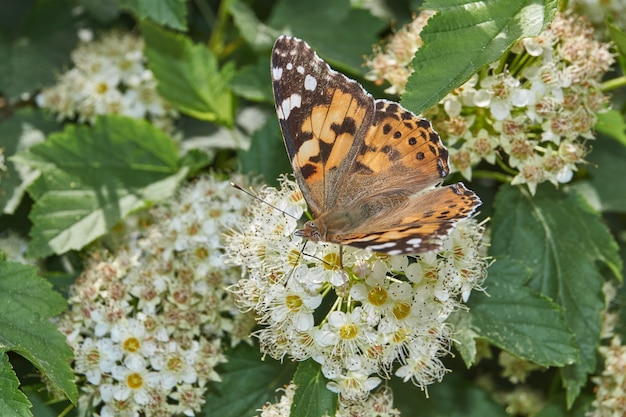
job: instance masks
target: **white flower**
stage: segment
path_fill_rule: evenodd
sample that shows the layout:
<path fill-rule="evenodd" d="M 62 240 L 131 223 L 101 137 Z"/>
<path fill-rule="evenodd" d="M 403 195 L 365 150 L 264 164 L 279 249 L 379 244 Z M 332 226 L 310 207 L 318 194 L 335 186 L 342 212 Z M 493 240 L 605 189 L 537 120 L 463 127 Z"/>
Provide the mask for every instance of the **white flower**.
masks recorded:
<path fill-rule="evenodd" d="M 146 405 L 150 401 L 149 388 L 157 386 L 160 381 L 160 377 L 158 373 L 149 371 L 140 361 L 134 361 L 125 366 L 117 366 L 113 368 L 112 373 L 113 378 L 120 383 L 113 388 L 113 398 L 118 401 L 124 401 L 130 398 L 138 405 Z"/>
<path fill-rule="evenodd" d="M 78 117 L 79 121 L 93 122 L 98 114 L 121 114 L 135 118 L 149 118 L 157 127 L 162 126 L 171 129 L 173 119 L 177 117 L 176 111 L 156 93 L 156 84 L 150 71 L 145 65 L 142 40 L 137 36 L 110 31 L 98 40 L 83 43 L 71 53 L 75 67 L 60 76 L 55 86 L 45 89 L 35 99 L 39 106 L 47 108 L 58 114 L 59 119 Z"/>
<path fill-rule="evenodd" d="M 123 351 L 109 339 L 99 339 L 85 338 L 75 355 L 75 359 L 76 363 L 75 368 L 76 371 L 84 374 L 90 384 L 99 385 L 103 374 L 110 374 L 115 364 L 122 359 Z"/>
<path fill-rule="evenodd" d="M 138 361 L 142 363 L 146 362 L 156 351 L 156 346 L 153 340 L 147 335 L 143 322 L 135 319 L 128 319 L 115 324 L 111 328 L 111 340 L 119 346 L 124 352 L 126 360 L 131 360 Z"/>
<path fill-rule="evenodd" d="M 199 359 L 198 349 L 199 347 L 198 343 L 194 341 L 191 349 L 182 349 L 179 343 L 175 341 L 171 341 L 166 344 L 164 349 L 160 351 L 150 359 L 150 365 L 159 373 L 159 381 L 166 390 L 170 390 L 180 383 L 191 384 L 195 383 L 198 378 L 194 365 Z"/>
<path fill-rule="evenodd" d="M 303 288 L 297 280 L 293 279 L 288 282 L 286 287 L 280 284 L 272 286 L 268 294 L 266 302 L 271 313 L 271 321 L 278 324 L 279 323 L 286 326 L 293 325 L 297 331 L 303 332 L 311 329 L 314 325 L 313 312 L 322 303 L 322 296 L 317 293 L 310 293 Z"/>
<path fill-rule="evenodd" d="M 223 255 L 222 233 L 228 230 L 227 225 L 241 215 L 245 205 L 237 199 L 244 196 L 225 182 L 212 177 L 203 177 L 186 187 L 169 205 L 154 208 L 150 222 L 137 222 L 138 228 L 125 232 L 122 247 L 113 253 L 98 253 L 73 286 L 69 299 L 71 308 L 59 320 L 59 326 L 76 354 L 74 368 L 83 396 L 89 396 L 89 401 L 78 400 L 83 413 L 88 408 L 101 416 L 136 415 L 193 415 L 200 410 L 208 381 L 219 381 L 220 377 L 214 367 L 226 360 L 222 352 L 223 336 L 229 335 L 233 346 L 248 337 L 255 321 L 239 314 L 230 295 L 224 288 L 240 278 L 240 269 L 214 261 Z M 201 237 L 203 224 L 214 233 L 211 237 Z M 244 178 L 236 177 L 237 182 L 244 183 Z M 185 223 L 191 227 L 176 228 Z"/>

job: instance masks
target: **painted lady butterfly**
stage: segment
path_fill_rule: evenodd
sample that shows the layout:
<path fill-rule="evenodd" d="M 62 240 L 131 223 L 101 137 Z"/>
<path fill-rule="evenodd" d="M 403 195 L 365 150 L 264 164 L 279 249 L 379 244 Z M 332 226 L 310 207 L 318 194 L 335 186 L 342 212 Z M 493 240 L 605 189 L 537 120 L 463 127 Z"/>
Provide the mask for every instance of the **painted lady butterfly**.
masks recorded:
<path fill-rule="evenodd" d="M 440 248 L 442 238 L 448 235 L 457 222 L 472 215 L 481 203 L 479 198 L 461 183 L 445 186 L 439 186 L 449 172 L 448 153 L 428 120 L 418 117 L 395 102 L 374 99 L 359 83 L 333 70 L 302 40 L 282 35 L 277 40 L 272 51 L 271 70 L 276 108 L 284 140 L 297 182 L 314 217 L 314 221 L 309 221 L 296 234 L 314 241 L 323 241 L 363 248 L 392 255 L 420 253 Z"/>

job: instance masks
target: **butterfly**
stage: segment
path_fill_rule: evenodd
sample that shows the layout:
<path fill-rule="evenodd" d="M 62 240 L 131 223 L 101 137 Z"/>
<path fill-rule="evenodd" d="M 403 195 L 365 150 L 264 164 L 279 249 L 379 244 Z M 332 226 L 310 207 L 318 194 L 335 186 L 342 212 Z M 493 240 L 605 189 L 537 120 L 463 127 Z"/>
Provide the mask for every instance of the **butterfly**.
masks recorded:
<path fill-rule="evenodd" d="M 288 155 L 291 161 L 295 178 L 313 217 L 295 234 L 313 241 L 323 241 L 363 248 L 392 255 L 421 253 L 441 248 L 441 241 L 450 233 L 457 222 L 472 215 L 481 203 L 477 195 L 460 183 L 441 187 L 449 171 L 448 152 L 428 120 L 418 117 L 397 103 L 382 99 L 375 99 L 357 82 L 330 68 L 306 42 L 295 37 L 281 36 L 276 40 L 271 57 L 271 73 L 276 110 Z"/>

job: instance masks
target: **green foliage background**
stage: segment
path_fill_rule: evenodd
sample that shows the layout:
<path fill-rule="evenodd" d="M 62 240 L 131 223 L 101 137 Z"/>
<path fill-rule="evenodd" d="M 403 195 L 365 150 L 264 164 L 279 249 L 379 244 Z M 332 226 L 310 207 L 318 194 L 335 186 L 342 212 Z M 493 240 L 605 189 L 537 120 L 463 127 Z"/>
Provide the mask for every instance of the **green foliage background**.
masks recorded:
<path fill-rule="evenodd" d="M 62 293 L 74 277 L 65 276 L 57 262 L 62 255 L 74 260 L 82 249 L 103 236 L 129 214 L 171 197 L 181 183 L 199 172 L 241 170 L 273 183 L 279 173 L 291 172 L 273 111 L 268 55 L 276 35 L 287 32 L 304 39 L 335 68 L 361 81 L 375 97 L 385 97 L 382 88 L 364 80 L 363 59 L 392 27 L 409 21 L 421 1 L 387 1 L 387 16 L 379 17 L 344 0 L 209 1 L 161 0 L 10 0 L 0 3 L 0 145 L 7 159 L 7 171 L 0 173 L 0 231 L 12 229 L 30 237 L 29 255 L 46 263 L 49 276 L 39 277 L 36 268 L 9 262 L 0 263 L 0 416 L 54 415 L 77 401 L 78 394 L 68 362 L 72 354 L 49 320 L 66 308 Z M 626 136 L 623 112 L 619 105 L 623 92 L 617 91 L 614 110 L 602 116 L 597 128 L 600 136 L 572 188 L 541 184 L 535 197 L 515 186 L 479 183 L 472 185 L 486 202 L 482 216 L 491 215 L 491 265 L 485 293 L 471 295 L 469 314 L 454 316 L 458 357 L 445 363 L 454 373 L 430 388 L 428 399 L 412 385 L 393 382 L 397 404 L 406 416 L 419 409 L 422 416 L 499 416 L 507 413 L 476 380 L 478 373 L 498 374 L 495 360 L 476 363 L 477 342 L 490 342 L 492 353 L 501 349 L 547 368 L 540 378 L 531 382 L 537 390 L 548 393 L 550 402 L 540 416 L 583 415 L 592 397 L 588 378 L 599 370 L 596 356 L 605 304 L 601 286 L 608 279 L 621 280 L 624 251 L 614 237 L 623 235 L 626 210 Z M 77 45 L 77 29 L 85 27 L 103 31 L 113 27 L 138 31 L 144 39 L 150 67 L 158 81 L 159 93 L 185 115 L 179 123 L 184 136 L 220 132 L 220 142 L 209 156 L 192 152 L 180 157 L 172 139 L 148 123 L 119 116 L 102 116 L 92 125 L 60 123 L 34 105 L 33 96 L 69 66 L 69 52 Z M 428 0 L 422 6 L 440 11 L 423 32 L 425 45 L 418 53 L 402 104 L 417 113 L 427 109 L 485 65 L 497 59 L 521 37 L 537 35 L 552 19 L 557 9 L 557 0 L 494 0 L 488 1 Z M 315 365 L 294 365 L 260 361 L 257 349 L 241 346 L 229 352 L 230 363 L 223 367 L 223 384 L 216 384 L 208 397 L 203 415 L 250 416 L 265 402 L 276 398 L 274 390 L 293 378 L 302 382 L 292 416 L 319 416 L 335 407 L 336 401 Z M 68 399 L 51 405 L 31 375 L 33 365 Z M 20 153 L 19 134 L 24 123 L 46 132 L 46 141 Z M 250 132 L 240 111 L 254 105 L 270 118 L 258 120 L 260 127 Z M 12 162 L 22 162 L 42 172 L 31 184 L 21 184 Z M 624 56 L 624 33 L 612 26 L 611 35 Z M 71 13 L 76 6 L 84 9 L 82 14 Z"/>

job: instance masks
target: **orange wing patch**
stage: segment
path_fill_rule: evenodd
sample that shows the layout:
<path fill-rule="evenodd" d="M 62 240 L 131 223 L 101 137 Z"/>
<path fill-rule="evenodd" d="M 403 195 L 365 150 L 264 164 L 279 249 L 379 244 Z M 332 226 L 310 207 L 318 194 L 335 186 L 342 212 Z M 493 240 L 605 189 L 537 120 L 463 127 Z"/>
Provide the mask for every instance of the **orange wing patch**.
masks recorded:
<path fill-rule="evenodd" d="M 353 94 L 339 89 L 328 90 L 328 95 L 332 97 L 328 105 L 319 105 L 312 108 L 310 114 L 303 121 L 300 128 L 302 135 L 310 136 L 310 140 L 304 140 L 293 157 L 301 168 L 304 178 L 308 181 L 314 182 L 323 181 L 327 172 L 340 166 L 345 161 L 353 147 L 353 143 L 359 127 L 368 114 L 368 108 L 355 99 Z"/>
<path fill-rule="evenodd" d="M 449 173 L 448 152 L 442 144 L 438 135 L 432 128 L 430 122 L 417 116 L 395 103 L 379 100 L 376 103 L 376 113 L 372 124 L 364 139 L 365 143 L 365 150 L 357 157 L 357 161 L 360 165 L 362 172 L 380 173 L 391 169 L 390 174 L 396 175 L 400 171 L 404 171 L 404 176 L 411 174 L 415 188 L 422 188 L 441 182 Z"/>

